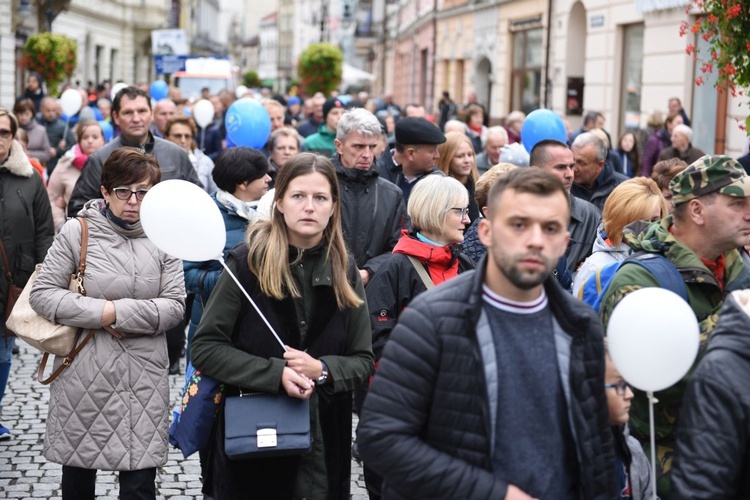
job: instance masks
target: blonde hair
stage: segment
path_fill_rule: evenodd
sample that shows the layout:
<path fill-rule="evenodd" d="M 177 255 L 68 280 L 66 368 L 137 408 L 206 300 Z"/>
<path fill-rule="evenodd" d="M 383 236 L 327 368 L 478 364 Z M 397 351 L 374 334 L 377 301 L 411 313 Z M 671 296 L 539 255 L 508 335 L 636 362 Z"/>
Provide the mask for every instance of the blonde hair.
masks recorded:
<path fill-rule="evenodd" d="M 416 231 L 438 234 L 442 234 L 447 214 L 451 208 L 463 208 L 469 205 L 468 191 L 459 181 L 451 177 L 435 174 L 427 176 L 418 182 L 412 190 L 408 201 L 407 210 Z"/>
<path fill-rule="evenodd" d="M 472 167 L 470 175 L 471 180 L 476 183 L 479 177 L 476 162 L 476 155 L 471 140 L 464 133 L 454 132 L 445 133 L 446 141 L 438 146 L 438 150 L 440 155 L 437 166 L 444 174 L 453 177 L 450 169 L 451 163 L 459 148 L 463 143 L 468 144 L 471 149 L 473 157 Z"/>
<path fill-rule="evenodd" d="M 275 108 L 282 112 L 283 114 L 285 111 L 285 107 L 279 102 L 273 99 L 268 98 L 264 98 L 261 102 L 261 103 L 267 110 Z"/>
<path fill-rule="evenodd" d="M 475 201 L 476 201 L 480 211 L 487 206 L 489 192 L 493 184 L 499 177 L 512 170 L 518 168 L 517 166 L 510 163 L 499 163 L 488 170 L 477 180 L 475 188 Z"/>
<path fill-rule="evenodd" d="M 333 287 L 339 309 L 355 308 L 363 304 L 363 300 L 358 296 L 348 278 L 349 259 L 341 228 L 340 203 L 339 187 L 334 167 L 328 159 L 312 153 L 302 153 L 287 161 L 283 169 L 279 171 L 275 184 L 274 207 L 271 219 L 254 223 L 247 230 L 245 241 L 249 249 L 248 262 L 251 271 L 257 276 L 259 285 L 264 294 L 277 300 L 281 300 L 288 296 L 300 299 L 301 293 L 290 270 L 297 262 L 289 262 L 289 242 L 286 223 L 283 215 L 275 205 L 283 198 L 292 180 L 297 177 L 317 172 L 323 175 L 329 182 L 334 209 L 333 214 L 323 232 L 323 239 L 327 242 L 326 257 L 331 264 L 332 270 Z"/>
<path fill-rule="evenodd" d="M 612 245 L 618 245 L 622 240 L 624 227 L 633 222 L 641 220 L 649 220 L 655 207 L 659 208 L 661 219 L 668 214 L 668 204 L 656 183 L 652 179 L 640 177 L 625 181 L 618 185 L 609 196 L 603 208 L 602 217 L 603 226 L 607 236 Z"/>

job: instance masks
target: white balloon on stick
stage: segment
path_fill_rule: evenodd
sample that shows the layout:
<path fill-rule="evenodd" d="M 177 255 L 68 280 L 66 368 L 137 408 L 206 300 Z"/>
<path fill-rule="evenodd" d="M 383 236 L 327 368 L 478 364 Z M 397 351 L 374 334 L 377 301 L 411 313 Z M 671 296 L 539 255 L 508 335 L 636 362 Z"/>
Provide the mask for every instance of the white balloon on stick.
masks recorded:
<path fill-rule="evenodd" d="M 204 190 L 188 181 L 174 179 L 161 182 L 150 189 L 142 201 L 140 212 L 140 221 L 147 237 L 157 248 L 174 257 L 184 260 L 197 261 L 218 260 L 246 297 L 284 350 L 286 346 L 270 324 L 265 316 L 226 264 L 222 256 L 226 241 L 226 230 L 220 210 L 213 199 Z"/>
<path fill-rule="evenodd" d="M 114 100 L 114 99 L 119 91 L 129 86 L 129 85 L 123 82 L 118 82 L 113 85 L 110 92 L 111 99 Z"/>
<path fill-rule="evenodd" d="M 195 121 L 200 127 L 204 128 L 211 123 L 215 115 L 214 105 L 208 99 L 202 99 L 197 101 L 193 107 L 192 114 Z"/>
<path fill-rule="evenodd" d="M 77 113 L 79 112 L 83 104 L 83 98 L 77 89 L 68 89 L 62 93 L 60 100 L 60 104 L 63 112 L 69 119 Z"/>
<path fill-rule="evenodd" d="M 654 416 L 654 404 L 658 402 L 653 393 L 670 387 L 682 379 L 692 367 L 698 353 L 700 340 L 699 326 L 693 310 L 686 301 L 676 294 L 666 289 L 650 287 L 640 289 L 627 295 L 615 306 L 607 326 L 608 350 L 613 362 L 624 379 L 633 386 L 646 392 L 649 402 L 652 478 L 656 478 L 656 456 Z M 657 498 L 655 489 L 653 498 Z"/>

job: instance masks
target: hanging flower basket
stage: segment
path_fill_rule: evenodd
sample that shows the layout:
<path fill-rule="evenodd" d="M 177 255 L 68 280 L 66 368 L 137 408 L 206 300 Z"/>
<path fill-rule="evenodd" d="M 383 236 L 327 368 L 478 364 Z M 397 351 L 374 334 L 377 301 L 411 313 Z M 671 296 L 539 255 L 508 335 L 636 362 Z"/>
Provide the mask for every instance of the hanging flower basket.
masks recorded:
<path fill-rule="evenodd" d="M 321 92 L 328 97 L 333 90 L 337 89 L 342 80 L 343 66 L 343 55 L 339 48 L 327 43 L 319 43 L 308 46 L 300 55 L 298 65 L 298 75 L 305 95 L 312 95 L 317 92 Z"/>
<path fill-rule="evenodd" d="M 28 38 L 23 50 L 23 64 L 28 70 L 39 73 L 46 82 L 47 90 L 51 95 L 56 94 L 59 86 L 64 80 L 71 77 L 77 65 L 77 42 L 63 35 L 48 33 L 37 33 Z"/>

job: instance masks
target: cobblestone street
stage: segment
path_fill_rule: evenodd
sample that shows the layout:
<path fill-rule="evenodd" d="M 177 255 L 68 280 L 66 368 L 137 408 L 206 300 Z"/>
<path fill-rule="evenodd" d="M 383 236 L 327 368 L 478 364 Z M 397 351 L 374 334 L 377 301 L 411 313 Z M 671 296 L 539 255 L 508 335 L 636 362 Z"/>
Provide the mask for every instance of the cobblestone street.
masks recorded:
<path fill-rule="evenodd" d="M 35 380 L 41 353 L 19 341 L 20 355 L 14 356 L 11 376 L 5 397 L 0 421 L 13 431 L 12 440 L 0 442 L 0 498 L 35 498 L 60 499 L 61 465 L 48 463 L 42 455 L 49 391 Z M 180 451 L 170 448 L 168 463 L 157 471 L 157 499 L 202 499 L 198 454 L 184 460 Z M 100 471 L 97 476 L 96 495 L 102 499 L 117 499 L 118 488 L 116 473 Z M 352 499 L 367 500 L 361 466 L 352 461 Z M 177 401 L 184 381 L 184 375 L 175 375 L 171 378 L 171 401 Z M 181 367 L 184 374 L 184 359 Z"/>

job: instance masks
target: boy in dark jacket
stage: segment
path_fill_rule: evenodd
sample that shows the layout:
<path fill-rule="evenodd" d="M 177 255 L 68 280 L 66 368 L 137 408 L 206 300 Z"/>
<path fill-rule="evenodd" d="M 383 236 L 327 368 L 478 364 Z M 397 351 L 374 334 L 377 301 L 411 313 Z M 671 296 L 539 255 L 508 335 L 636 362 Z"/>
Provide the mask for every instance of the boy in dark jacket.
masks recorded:
<path fill-rule="evenodd" d="M 629 434 L 627 427 L 631 402 L 634 396 L 631 387 L 625 381 L 617 369 L 608 352 L 606 356 L 605 386 L 611 425 L 615 447 L 615 475 L 617 482 L 618 499 L 629 500 L 651 499 L 653 495 L 651 477 L 651 467 L 640 443 Z"/>

